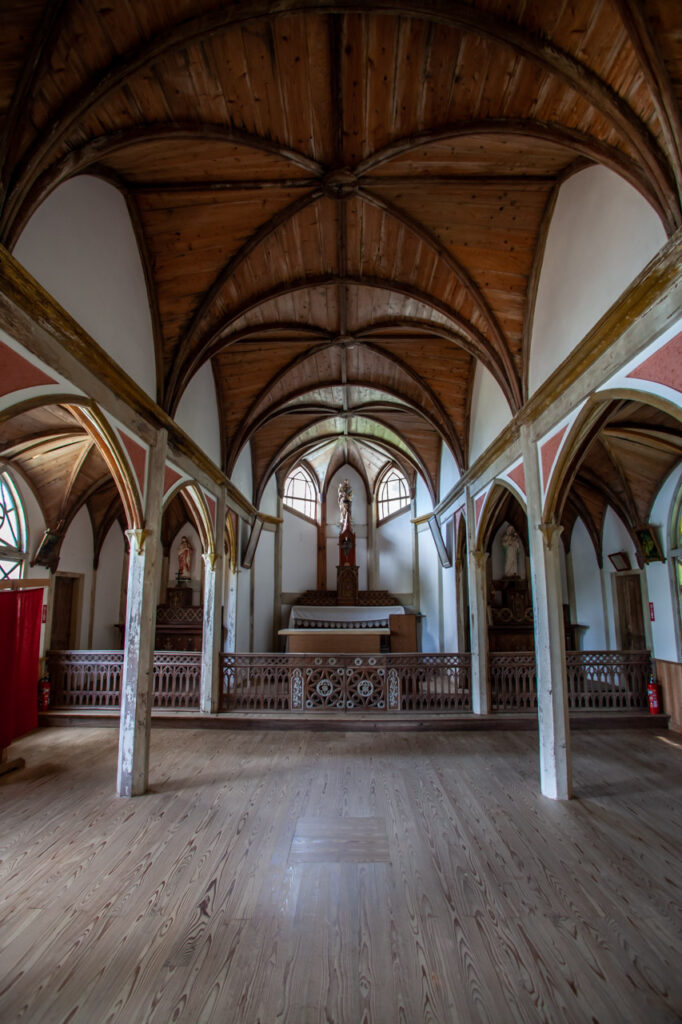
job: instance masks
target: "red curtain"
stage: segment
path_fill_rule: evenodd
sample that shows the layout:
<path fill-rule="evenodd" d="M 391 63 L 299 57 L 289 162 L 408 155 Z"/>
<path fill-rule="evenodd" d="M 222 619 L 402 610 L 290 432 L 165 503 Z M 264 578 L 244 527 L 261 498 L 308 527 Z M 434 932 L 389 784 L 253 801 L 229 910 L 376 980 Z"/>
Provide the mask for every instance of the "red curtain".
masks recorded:
<path fill-rule="evenodd" d="M 0 748 L 8 747 L 12 740 L 37 727 L 39 652 L 43 592 L 39 587 L 33 590 L 0 592 Z"/>

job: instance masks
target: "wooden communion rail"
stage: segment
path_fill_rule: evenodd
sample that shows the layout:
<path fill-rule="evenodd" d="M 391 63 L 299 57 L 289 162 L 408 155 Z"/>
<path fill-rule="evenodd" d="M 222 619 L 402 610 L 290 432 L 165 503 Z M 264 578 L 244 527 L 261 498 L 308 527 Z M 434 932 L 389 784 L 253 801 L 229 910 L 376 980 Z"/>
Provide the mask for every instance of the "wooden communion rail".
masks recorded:
<path fill-rule="evenodd" d="M 222 654 L 220 711 L 295 712 L 318 710 L 396 712 L 471 713 L 470 669 L 471 657 L 468 653 L 381 655 Z M 566 653 L 569 709 L 577 711 L 625 711 L 646 709 L 651 659 L 648 651 L 586 651 Z M 118 708 L 123 658 L 121 651 L 53 651 L 48 653 L 48 672 L 51 684 L 51 708 Z M 534 712 L 537 706 L 535 656 L 531 653 L 490 653 L 489 662 L 491 712 Z M 201 657 L 198 653 L 156 651 L 154 658 L 154 708 L 199 710 Z"/>

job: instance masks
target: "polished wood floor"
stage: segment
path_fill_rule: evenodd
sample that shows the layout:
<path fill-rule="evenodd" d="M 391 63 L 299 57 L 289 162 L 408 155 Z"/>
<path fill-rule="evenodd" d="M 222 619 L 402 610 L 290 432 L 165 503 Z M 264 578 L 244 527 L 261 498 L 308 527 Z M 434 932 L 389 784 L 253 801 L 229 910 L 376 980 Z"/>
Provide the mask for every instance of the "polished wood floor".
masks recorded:
<path fill-rule="evenodd" d="M 415 1024 L 423 1022 L 588 1022 L 629 1024 L 679 1021 L 682 1014 L 682 911 L 680 902 L 682 742 L 670 734 L 633 731 L 580 733 L 573 736 L 575 786 L 580 798 L 562 805 L 539 797 L 536 738 L 530 733 L 332 734 L 304 732 L 153 731 L 150 794 L 127 802 L 113 796 L 117 735 L 112 729 L 46 729 L 13 745 L 12 754 L 26 757 L 26 769 L 0 779 L 0 1022 L 101 1024 L 179 1021 L 185 1024 Z"/>

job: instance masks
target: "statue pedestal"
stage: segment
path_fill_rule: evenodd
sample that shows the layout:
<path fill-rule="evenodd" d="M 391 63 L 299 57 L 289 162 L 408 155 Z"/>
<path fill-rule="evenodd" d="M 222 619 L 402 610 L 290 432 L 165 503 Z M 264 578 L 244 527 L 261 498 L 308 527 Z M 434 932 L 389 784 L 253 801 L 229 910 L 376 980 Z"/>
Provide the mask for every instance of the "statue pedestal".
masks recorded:
<path fill-rule="evenodd" d="M 337 605 L 358 605 L 358 567 L 355 565 L 346 565 L 337 565 Z"/>

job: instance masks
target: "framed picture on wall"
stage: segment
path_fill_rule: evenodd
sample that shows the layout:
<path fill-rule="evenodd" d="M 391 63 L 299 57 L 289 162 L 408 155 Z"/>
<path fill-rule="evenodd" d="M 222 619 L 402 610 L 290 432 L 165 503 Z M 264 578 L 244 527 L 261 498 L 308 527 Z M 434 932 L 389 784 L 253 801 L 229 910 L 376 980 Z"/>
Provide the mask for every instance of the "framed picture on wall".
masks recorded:
<path fill-rule="evenodd" d="M 644 563 L 648 563 L 658 561 L 664 562 L 665 560 L 653 526 L 647 524 L 636 528 L 635 533 L 642 558 Z"/>
<path fill-rule="evenodd" d="M 617 572 L 627 571 L 631 569 L 630 559 L 627 552 L 621 551 L 622 552 L 617 552 L 607 555 L 610 561 Z"/>

